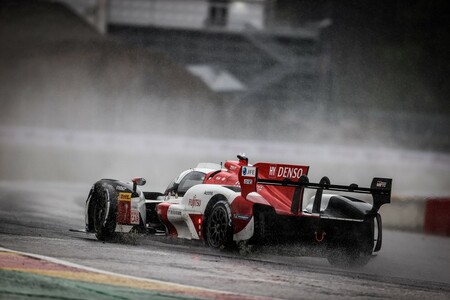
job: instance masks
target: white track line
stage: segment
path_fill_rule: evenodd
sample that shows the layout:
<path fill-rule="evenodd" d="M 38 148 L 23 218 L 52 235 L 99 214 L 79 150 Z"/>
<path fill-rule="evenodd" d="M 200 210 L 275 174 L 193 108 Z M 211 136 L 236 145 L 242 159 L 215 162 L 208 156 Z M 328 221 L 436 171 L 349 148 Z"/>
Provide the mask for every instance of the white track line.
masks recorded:
<path fill-rule="evenodd" d="M 123 278 L 146 282 L 156 284 L 160 284 L 173 286 L 178 288 L 195 289 L 202 291 L 221 294 L 240 296 L 247 298 L 262 299 L 268 299 L 261 297 L 257 296 L 234 293 L 229 292 L 225 291 L 216 290 L 200 287 L 196 287 L 175 283 L 169 282 L 153 279 L 144 278 L 116 273 L 85 266 L 55 258 L 42 255 L 35 254 L 19 251 L 9 249 L 0 247 L 0 251 L 8 252 L 22 255 L 43 260 L 54 263 L 70 267 L 81 269 L 87 271 L 106 275 L 115 276 Z M 275 298 L 269 298 L 272 299 L 277 299 Z"/>

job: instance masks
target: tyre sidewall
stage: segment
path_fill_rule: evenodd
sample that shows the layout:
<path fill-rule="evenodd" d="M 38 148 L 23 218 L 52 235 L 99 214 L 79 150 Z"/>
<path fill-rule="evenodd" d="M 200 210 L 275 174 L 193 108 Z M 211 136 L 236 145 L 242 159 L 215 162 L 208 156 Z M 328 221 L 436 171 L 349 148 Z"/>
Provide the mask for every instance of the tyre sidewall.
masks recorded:
<path fill-rule="evenodd" d="M 96 236 L 100 240 L 106 240 L 110 239 L 114 236 L 116 224 L 117 216 L 117 193 L 113 187 L 107 184 L 103 184 L 97 188 L 95 193 L 96 193 L 94 209 L 94 228 Z M 98 209 L 102 208 L 107 210 L 102 220 L 98 220 Z M 106 209 L 107 205 L 107 202 L 109 202 L 109 209 Z"/>

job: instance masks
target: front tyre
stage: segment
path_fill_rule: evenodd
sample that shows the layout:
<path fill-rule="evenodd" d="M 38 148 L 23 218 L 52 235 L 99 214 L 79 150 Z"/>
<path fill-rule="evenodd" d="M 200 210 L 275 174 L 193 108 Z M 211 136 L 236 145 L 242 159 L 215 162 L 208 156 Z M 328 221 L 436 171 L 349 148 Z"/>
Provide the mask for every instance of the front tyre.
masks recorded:
<path fill-rule="evenodd" d="M 213 205 L 209 213 L 206 217 L 206 242 L 209 247 L 220 249 L 224 249 L 229 246 L 232 240 L 232 235 L 231 214 L 229 206 L 227 202 L 223 200 L 220 200 Z"/>
<path fill-rule="evenodd" d="M 95 201 L 94 210 L 94 228 L 97 239 L 104 241 L 112 239 L 114 235 L 115 231 L 116 220 L 115 215 L 117 208 L 117 204 L 111 190 L 107 187 L 101 187 L 97 194 Z"/>

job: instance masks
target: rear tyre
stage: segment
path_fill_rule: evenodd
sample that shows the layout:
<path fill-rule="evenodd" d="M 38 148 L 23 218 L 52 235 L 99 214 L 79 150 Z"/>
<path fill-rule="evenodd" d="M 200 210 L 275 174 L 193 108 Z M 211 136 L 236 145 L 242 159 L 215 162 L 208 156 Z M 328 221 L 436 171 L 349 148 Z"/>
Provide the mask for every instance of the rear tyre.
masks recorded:
<path fill-rule="evenodd" d="M 220 249 L 224 249 L 228 247 L 232 241 L 231 213 L 227 201 L 221 200 L 212 205 L 211 209 L 206 218 L 206 242 L 209 247 L 214 248 Z"/>
<path fill-rule="evenodd" d="M 97 195 L 94 207 L 94 228 L 97 239 L 104 241 L 109 240 L 113 238 L 115 233 L 115 227 L 116 221 L 115 214 L 117 206 L 113 196 L 107 187 L 102 187 Z"/>
<path fill-rule="evenodd" d="M 352 239 L 340 242 L 331 246 L 329 254 L 327 258 L 331 265 L 341 267 L 361 267 L 365 265 L 370 261 L 374 247 L 374 220 L 372 218 L 366 220 L 359 226 L 354 229 Z"/>

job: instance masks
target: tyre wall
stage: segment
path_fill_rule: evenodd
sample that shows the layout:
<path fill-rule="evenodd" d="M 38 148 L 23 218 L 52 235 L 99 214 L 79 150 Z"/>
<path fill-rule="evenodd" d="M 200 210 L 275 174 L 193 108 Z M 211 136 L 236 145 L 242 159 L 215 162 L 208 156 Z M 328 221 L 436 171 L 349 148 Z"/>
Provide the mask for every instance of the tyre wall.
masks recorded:
<path fill-rule="evenodd" d="M 426 201 L 425 210 L 424 233 L 438 234 L 448 236 L 450 236 L 450 198 L 431 198 Z"/>
<path fill-rule="evenodd" d="M 405 198 L 395 197 L 390 204 L 383 206 L 380 210 L 383 220 L 383 227 L 389 229 L 417 232 L 437 235 L 450 236 L 450 198 Z"/>

